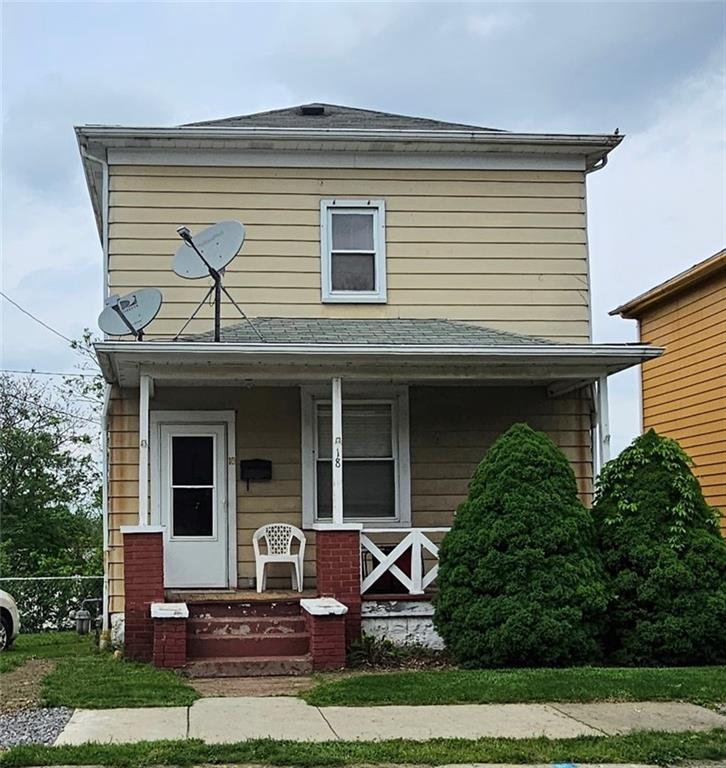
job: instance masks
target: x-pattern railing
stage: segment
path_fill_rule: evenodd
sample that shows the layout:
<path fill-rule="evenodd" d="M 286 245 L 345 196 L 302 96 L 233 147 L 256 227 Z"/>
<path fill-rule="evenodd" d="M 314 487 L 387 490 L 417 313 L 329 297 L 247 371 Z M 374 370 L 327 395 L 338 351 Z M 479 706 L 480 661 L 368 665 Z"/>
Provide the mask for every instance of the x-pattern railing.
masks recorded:
<path fill-rule="evenodd" d="M 449 528 L 428 528 L 394 529 L 389 528 L 371 529 L 365 528 L 361 535 L 362 556 L 366 550 L 378 563 L 362 580 L 360 593 L 364 593 L 372 587 L 384 573 L 389 572 L 408 590 L 409 594 L 422 594 L 436 579 L 438 572 L 438 546 L 426 535 L 433 533 L 446 533 Z M 405 533 L 404 538 L 387 553 L 370 538 L 369 534 L 400 534 Z M 396 564 L 409 548 L 411 552 L 411 562 L 410 575 L 406 573 Z M 426 571 L 424 551 L 436 558 L 437 562 Z"/>

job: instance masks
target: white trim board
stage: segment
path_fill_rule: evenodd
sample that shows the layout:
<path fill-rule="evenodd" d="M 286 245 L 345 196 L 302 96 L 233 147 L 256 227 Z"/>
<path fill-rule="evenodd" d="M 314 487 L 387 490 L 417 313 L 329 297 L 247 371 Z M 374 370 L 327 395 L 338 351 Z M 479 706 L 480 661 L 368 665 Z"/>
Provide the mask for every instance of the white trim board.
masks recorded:
<path fill-rule="evenodd" d="M 586 164 L 584 156 L 540 156 L 533 154 L 516 154 L 497 152 L 490 154 L 444 153 L 422 153 L 415 155 L 388 153 L 341 151 L 282 151 L 270 152 L 257 150 L 151 149 L 108 149 L 109 163 L 113 165 L 124 165 L 236 167 L 360 168 L 381 169 L 504 170 L 528 170 L 585 171 Z"/>

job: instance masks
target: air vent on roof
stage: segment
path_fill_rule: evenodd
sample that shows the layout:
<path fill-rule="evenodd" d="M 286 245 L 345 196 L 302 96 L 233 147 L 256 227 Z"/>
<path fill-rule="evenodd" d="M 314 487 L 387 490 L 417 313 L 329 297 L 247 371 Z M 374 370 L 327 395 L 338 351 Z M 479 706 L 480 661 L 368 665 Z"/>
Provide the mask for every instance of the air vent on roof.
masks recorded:
<path fill-rule="evenodd" d="M 322 105 L 316 104 L 302 105 L 300 109 L 302 115 L 323 115 L 325 112 L 325 107 Z"/>

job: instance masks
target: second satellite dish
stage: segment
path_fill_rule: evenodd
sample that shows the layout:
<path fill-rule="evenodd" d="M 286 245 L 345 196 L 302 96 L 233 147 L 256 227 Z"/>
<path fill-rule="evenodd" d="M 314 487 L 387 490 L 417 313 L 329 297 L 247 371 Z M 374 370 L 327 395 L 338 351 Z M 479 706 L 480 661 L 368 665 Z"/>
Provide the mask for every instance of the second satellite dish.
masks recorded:
<path fill-rule="evenodd" d="M 99 326 L 104 333 L 113 336 L 132 334 L 141 340 L 144 328 L 155 318 L 161 308 L 162 300 L 162 293 L 157 288 L 141 288 L 122 297 L 114 295 L 106 299 L 106 307 L 99 316 L 98 321 Z"/>
<path fill-rule="evenodd" d="M 181 277 L 189 279 L 196 279 L 210 276 L 209 267 L 218 272 L 222 270 L 232 261 L 239 251 L 244 241 L 245 233 L 245 228 L 239 221 L 230 220 L 220 222 L 198 233 L 192 240 L 203 256 L 202 260 L 192 246 L 184 242 L 178 249 L 175 254 L 172 265 L 173 271 Z"/>

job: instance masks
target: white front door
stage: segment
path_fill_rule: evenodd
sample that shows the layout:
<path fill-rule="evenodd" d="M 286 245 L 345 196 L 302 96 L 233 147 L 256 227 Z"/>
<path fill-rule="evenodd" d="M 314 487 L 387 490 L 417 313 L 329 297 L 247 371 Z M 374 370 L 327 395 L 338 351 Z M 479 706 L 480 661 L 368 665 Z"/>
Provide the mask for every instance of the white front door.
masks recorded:
<path fill-rule="evenodd" d="M 159 428 L 159 508 L 160 522 L 164 529 L 164 564 L 165 586 L 179 588 L 210 587 L 227 587 L 229 583 L 229 540 L 227 454 L 227 425 L 218 423 L 160 423 Z"/>

